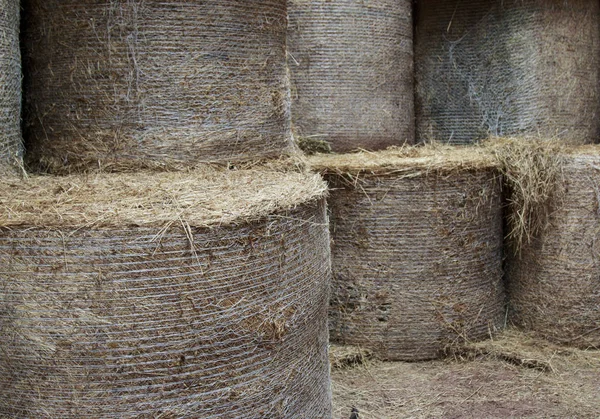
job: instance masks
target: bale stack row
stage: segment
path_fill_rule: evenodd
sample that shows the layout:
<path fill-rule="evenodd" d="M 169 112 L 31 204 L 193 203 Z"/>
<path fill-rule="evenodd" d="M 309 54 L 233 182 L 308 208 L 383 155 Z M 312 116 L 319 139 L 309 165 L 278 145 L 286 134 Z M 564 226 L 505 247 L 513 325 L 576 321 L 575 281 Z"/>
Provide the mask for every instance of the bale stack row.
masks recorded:
<path fill-rule="evenodd" d="M 0 179 L 0 417 L 47 417 L 66 418 L 331 417 L 331 395 L 329 378 L 327 314 L 330 274 L 329 232 L 325 201 L 326 185 L 318 175 L 299 171 L 291 158 L 260 166 L 261 160 L 277 160 L 292 153 L 289 86 L 285 63 L 286 0 L 201 2 L 123 1 L 119 2 L 26 0 L 23 4 L 25 91 L 24 121 L 28 165 L 36 174 L 24 179 Z"/>

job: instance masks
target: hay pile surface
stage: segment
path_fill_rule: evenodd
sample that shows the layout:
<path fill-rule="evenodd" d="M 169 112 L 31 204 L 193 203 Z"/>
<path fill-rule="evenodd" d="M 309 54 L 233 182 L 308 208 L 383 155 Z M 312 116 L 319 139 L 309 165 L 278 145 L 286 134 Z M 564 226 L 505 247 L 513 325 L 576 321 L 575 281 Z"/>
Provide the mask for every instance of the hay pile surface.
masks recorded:
<path fill-rule="evenodd" d="M 309 150 L 326 147 L 336 152 L 345 152 L 360 148 L 374 150 L 414 142 L 414 121 L 412 5 L 411 0 L 374 0 L 366 2 L 347 0 L 319 1 L 293 0 L 289 2 L 288 59 L 292 82 L 292 114 L 294 131 L 301 147 Z"/>
<path fill-rule="evenodd" d="M 21 57 L 19 41 L 19 32 L 20 12 L 18 0 L 0 0 L 0 175 L 13 173 L 16 167 L 22 166 L 22 139 L 20 123 L 21 101 Z"/>
<path fill-rule="evenodd" d="M 424 0 L 417 3 L 415 46 L 417 140 L 461 144 L 472 143 L 492 135 L 503 136 L 538 136 L 560 139 L 567 143 L 594 143 L 600 134 L 600 95 L 600 4 L 594 0 L 482 0 L 463 2 L 456 0 Z"/>
<path fill-rule="evenodd" d="M 24 63 L 27 73 L 25 117 L 29 162 L 35 169 L 61 173 L 86 169 L 121 170 L 134 168 L 191 166 L 199 162 L 216 162 L 241 161 L 278 156 L 292 151 L 288 85 L 285 62 L 285 45 L 287 21 L 285 0 L 250 2 L 240 0 L 167 2 L 154 0 L 134 0 L 103 2 L 92 0 L 27 0 L 25 4 Z"/>
<path fill-rule="evenodd" d="M 327 417 L 331 415 L 331 394 L 329 381 L 327 315 L 330 269 L 329 236 L 324 198 L 325 185 L 317 175 L 293 173 L 219 170 L 210 172 L 89 176 L 56 178 L 33 177 L 20 184 L 3 181 L 0 185 L 0 342 L 0 416 L 70 418 Z"/>
<path fill-rule="evenodd" d="M 504 293 L 502 283 L 502 234 L 499 173 L 491 155 L 480 149 L 454 149 L 446 147 L 424 147 L 392 150 L 386 152 L 345 155 L 318 156 L 310 160 L 315 168 L 323 172 L 330 184 L 331 229 L 333 241 L 332 258 L 334 277 L 330 307 L 330 332 L 332 341 L 371 349 L 377 357 L 390 360 L 421 360 L 439 357 L 445 347 L 460 342 L 485 338 L 501 327 L 504 315 Z"/>

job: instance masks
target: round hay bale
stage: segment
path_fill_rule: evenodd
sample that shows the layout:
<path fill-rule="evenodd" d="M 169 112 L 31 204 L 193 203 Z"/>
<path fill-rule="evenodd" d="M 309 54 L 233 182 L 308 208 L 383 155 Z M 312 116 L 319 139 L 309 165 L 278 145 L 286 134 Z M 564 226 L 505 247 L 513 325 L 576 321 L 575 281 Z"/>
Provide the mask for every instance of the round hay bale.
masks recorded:
<path fill-rule="evenodd" d="M 292 151 L 289 108 L 289 80 L 286 72 L 285 47 L 287 20 L 286 0 L 251 2 L 241 0 L 208 2 L 202 1 L 169 2 L 154 0 L 100 1 L 92 0 L 27 0 L 24 40 L 24 61 L 27 74 L 25 120 L 30 164 L 35 168 L 59 173 L 96 168 L 115 171 L 158 166 L 192 166 L 200 162 L 233 162 L 275 157 Z"/>
<path fill-rule="evenodd" d="M 382 359 L 408 361 L 432 359 L 439 356 L 446 346 L 465 341 L 485 338 L 502 326 L 504 317 L 504 293 L 502 281 L 502 231 L 499 175 L 493 161 L 477 150 L 440 150 L 425 148 L 314 158 L 312 163 L 324 172 L 330 185 L 333 279 L 330 313 L 330 333 L 332 341 L 369 348 Z"/>
<path fill-rule="evenodd" d="M 222 173 L 148 174 L 28 179 L 24 185 L 0 181 L 3 204 L 0 213 L 0 338 L 0 416 L 8 418 L 222 418 L 243 417 L 293 418 L 331 417 L 328 356 L 327 307 L 330 282 L 329 235 L 324 197 L 325 184 L 317 175 L 252 171 Z"/>
<path fill-rule="evenodd" d="M 15 166 L 22 166 L 22 157 L 23 151 L 20 121 L 21 115 L 21 60 L 19 40 L 20 8 L 19 0 L 0 0 L 0 175 L 7 174 L 15 171 Z"/>
<path fill-rule="evenodd" d="M 600 3 L 594 0 L 482 0 L 467 2 L 440 0 L 421 0 L 416 11 L 415 54 L 417 140 L 462 144 L 472 143 L 490 136 L 535 136 L 558 138 L 567 143 L 589 143 L 597 141 L 600 131 Z"/>
<path fill-rule="evenodd" d="M 408 0 L 381 0 L 362 2 L 347 0 L 319 1 L 291 0 L 289 4 L 288 59 L 292 82 L 292 118 L 294 133 L 301 148 L 310 150 L 314 148 L 314 143 L 326 145 L 336 152 L 345 152 L 361 148 L 373 150 L 414 142 L 414 122 L 412 1 Z"/>
<path fill-rule="evenodd" d="M 510 254 L 507 263 L 507 272 L 511 319 L 516 324 L 555 342 L 586 348 L 600 348 L 600 211 L 600 148 L 587 145 L 562 154 L 562 170 L 549 203 L 550 209 L 546 227 L 520 246 L 520 253 Z"/>

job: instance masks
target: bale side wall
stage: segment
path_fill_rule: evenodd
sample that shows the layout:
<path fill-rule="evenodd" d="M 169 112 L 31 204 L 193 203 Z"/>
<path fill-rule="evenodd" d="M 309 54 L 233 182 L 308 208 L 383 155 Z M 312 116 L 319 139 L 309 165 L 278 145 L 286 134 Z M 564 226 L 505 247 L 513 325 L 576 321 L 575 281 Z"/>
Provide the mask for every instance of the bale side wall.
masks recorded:
<path fill-rule="evenodd" d="M 0 417 L 15 418 L 206 418 L 258 417 L 281 418 L 331 417 L 331 406 L 328 357 L 327 306 L 330 282 L 329 236 L 324 199 L 244 226 L 208 229 L 173 227 L 165 231 L 151 228 L 52 230 L 17 228 L 0 231 L 0 399 Z"/>
<path fill-rule="evenodd" d="M 96 169 L 119 170 L 143 167 L 192 166 L 200 162 L 233 162 L 279 156 L 292 151 L 289 106 L 289 83 L 285 62 L 287 13 L 286 0 L 250 2 L 240 0 L 208 2 L 204 1 L 166 2 L 154 0 L 131 0 L 115 2 L 99 2 L 95 0 L 27 0 L 24 42 L 27 77 L 25 117 L 30 164 L 37 169 L 59 172 Z"/>
<path fill-rule="evenodd" d="M 594 0 L 511 0 L 507 1 L 483 0 L 469 2 L 433 0 L 419 2 L 416 14 L 415 52 L 417 140 L 464 144 L 472 143 L 490 136 L 536 136 L 558 138 L 572 144 L 597 142 L 600 135 L 600 4 Z"/>
<path fill-rule="evenodd" d="M 417 177 L 367 176 L 350 181 L 338 176 L 330 176 L 333 248 L 332 255 L 334 277 L 330 313 L 330 333 L 333 341 L 372 349 L 382 359 L 410 361 L 437 358 L 446 346 L 466 340 L 485 338 L 502 326 L 504 311 L 504 293 L 502 281 L 502 234 L 499 178 L 494 171 L 471 172 L 462 171 L 446 175 L 431 174 Z"/>
<path fill-rule="evenodd" d="M 288 59 L 292 82 L 293 133 L 304 142 L 312 140 L 327 142 L 333 151 L 344 152 L 360 148 L 374 150 L 414 142 L 414 121 L 412 4 L 410 0 L 381 0 L 365 2 L 347 0 L 321 1 L 293 0 L 289 2 Z"/>

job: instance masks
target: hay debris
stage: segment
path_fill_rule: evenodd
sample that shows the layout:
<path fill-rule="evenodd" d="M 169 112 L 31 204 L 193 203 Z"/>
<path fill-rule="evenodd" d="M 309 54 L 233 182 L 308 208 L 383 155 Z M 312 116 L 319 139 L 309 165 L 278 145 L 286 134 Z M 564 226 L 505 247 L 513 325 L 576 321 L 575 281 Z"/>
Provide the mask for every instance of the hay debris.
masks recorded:
<path fill-rule="evenodd" d="M 331 409 L 328 356 L 327 307 L 330 271 L 329 238 L 323 183 L 314 175 L 220 172 L 211 174 L 151 174 L 54 178 L 32 178 L 20 185 L 3 185 L 0 236 L 0 411 L 0 417 L 93 418 L 304 417 L 330 417 Z M 36 193 L 43 197 L 35 202 L 28 202 Z"/>
<path fill-rule="evenodd" d="M 412 1 L 374 0 L 363 2 L 345 0 L 321 1 L 293 0 L 289 2 L 288 61 L 292 83 L 292 118 L 296 138 L 318 138 L 328 144 L 334 152 L 344 152 L 360 149 L 374 150 L 414 142 L 414 122 Z"/>
<path fill-rule="evenodd" d="M 472 150 L 423 147 L 353 155 L 317 156 L 308 160 L 323 172 L 330 185 L 331 230 L 333 239 L 332 258 L 334 276 L 330 309 L 330 332 L 333 342 L 369 348 L 381 360 L 423 360 L 440 356 L 445 346 L 486 337 L 502 327 L 504 316 L 504 292 L 502 282 L 502 235 L 499 173 L 491 156 L 481 149 Z"/>
<path fill-rule="evenodd" d="M 86 170 L 120 171 L 144 168 L 175 168 L 192 166 L 199 162 L 234 162 L 275 157 L 293 152 L 290 125 L 289 79 L 286 72 L 285 57 L 287 9 L 285 0 L 203 2 L 199 1 L 169 2 L 153 0 L 135 0 L 100 2 L 93 0 L 26 0 L 24 31 L 24 65 L 27 72 L 24 116 L 28 149 L 28 160 L 33 169 L 61 174 Z"/>
<path fill-rule="evenodd" d="M 373 353 L 369 349 L 353 346 L 331 344 L 329 348 L 329 358 L 330 364 L 333 369 L 338 369 L 352 367 L 365 364 L 365 363 L 373 358 Z"/>
<path fill-rule="evenodd" d="M 23 144 L 20 124 L 21 118 L 21 57 L 19 39 L 20 5 L 19 0 L 0 0 L 0 175 L 15 174 L 16 170 L 22 168 Z"/>
<path fill-rule="evenodd" d="M 480 0 L 465 2 L 458 0 L 425 0 L 417 2 L 415 42 L 416 109 L 417 141 L 438 141 L 455 144 L 466 144 L 486 139 L 489 135 L 557 138 L 567 143 L 576 144 L 596 142 L 600 134 L 600 11 L 600 4 L 594 0 Z"/>

